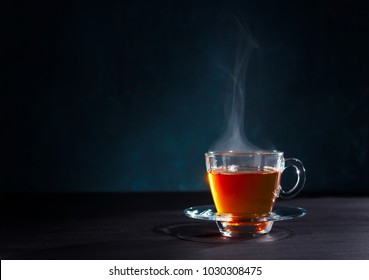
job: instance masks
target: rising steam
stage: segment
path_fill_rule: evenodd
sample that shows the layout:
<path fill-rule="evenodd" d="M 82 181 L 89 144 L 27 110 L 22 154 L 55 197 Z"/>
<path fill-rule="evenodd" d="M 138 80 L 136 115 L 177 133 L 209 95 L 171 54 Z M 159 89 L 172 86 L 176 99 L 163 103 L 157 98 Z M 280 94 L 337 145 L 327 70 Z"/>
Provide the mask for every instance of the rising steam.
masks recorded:
<path fill-rule="evenodd" d="M 233 72 L 228 71 L 232 83 L 230 89 L 227 93 L 226 107 L 225 111 L 226 115 L 225 130 L 223 134 L 211 147 L 208 151 L 240 151 L 261 150 L 259 148 L 249 142 L 246 137 L 244 131 L 244 121 L 245 99 L 245 82 L 247 66 L 251 53 L 257 46 L 253 40 L 250 33 L 245 25 L 241 24 L 238 18 L 234 17 L 236 23 L 240 34 L 236 52 Z"/>

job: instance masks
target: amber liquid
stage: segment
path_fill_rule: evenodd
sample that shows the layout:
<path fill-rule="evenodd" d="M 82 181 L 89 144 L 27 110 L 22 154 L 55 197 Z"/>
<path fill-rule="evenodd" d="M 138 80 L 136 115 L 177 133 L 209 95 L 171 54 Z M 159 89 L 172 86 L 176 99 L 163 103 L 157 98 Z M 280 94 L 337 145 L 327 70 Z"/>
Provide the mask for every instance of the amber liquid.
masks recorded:
<path fill-rule="evenodd" d="M 255 169 L 248 169 L 237 172 L 208 172 L 208 177 L 214 202 L 218 213 L 230 213 L 239 216 L 261 217 L 266 215 L 272 211 L 277 195 L 280 178 L 280 172 L 270 169 L 265 169 L 261 170 Z"/>

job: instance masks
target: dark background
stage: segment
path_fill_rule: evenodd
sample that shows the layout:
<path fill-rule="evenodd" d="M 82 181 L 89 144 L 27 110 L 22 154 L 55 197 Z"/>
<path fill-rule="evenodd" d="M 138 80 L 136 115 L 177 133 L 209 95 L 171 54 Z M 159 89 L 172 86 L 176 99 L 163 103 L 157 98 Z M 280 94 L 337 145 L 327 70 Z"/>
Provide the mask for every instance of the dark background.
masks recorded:
<path fill-rule="evenodd" d="M 205 179 L 204 153 L 223 132 L 224 104 L 230 79 L 224 69 L 232 69 L 237 33 L 235 26 L 226 18 L 234 12 L 245 20 L 259 47 L 251 55 L 246 78 L 246 135 L 251 142 L 263 148 L 275 148 L 285 152 L 286 157 L 297 157 L 303 161 L 308 173 L 305 194 L 368 194 L 369 127 L 369 5 L 366 1 L 115 1 L 26 1 L 3 5 L 1 12 L 1 136 L 2 146 L 1 191 L 93 192 L 128 191 L 190 191 L 207 190 Z"/>

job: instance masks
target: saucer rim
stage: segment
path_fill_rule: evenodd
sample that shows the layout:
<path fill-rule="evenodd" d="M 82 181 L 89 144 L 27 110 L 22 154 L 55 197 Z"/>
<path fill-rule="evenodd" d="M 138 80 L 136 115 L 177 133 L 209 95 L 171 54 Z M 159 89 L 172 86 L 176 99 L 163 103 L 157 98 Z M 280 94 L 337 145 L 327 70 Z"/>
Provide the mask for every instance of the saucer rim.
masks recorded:
<path fill-rule="evenodd" d="M 267 222 L 271 222 L 288 220 L 302 217 L 307 214 L 307 209 L 300 207 L 296 207 L 276 205 L 270 214 L 270 216 L 264 217 L 258 221 Z M 221 222 L 227 222 L 231 221 L 230 216 L 226 214 L 224 215 L 216 213 L 208 216 L 202 215 L 204 216 L 199 216 L 191 215 L 187 213 L 188 211 L 195 210 L 200 207 L 206 209 L 215 211 L 215 207 L 212 203 L 208 205 L 204 205 L 192 206 L 187 208 L 183 210 L 184 215 L 187 217 L 198 220 L 210 221 Z M 299 210 L 300 212 L 299 214 L 282 216 L 278 214 L 274 215 L 276 211 L 275 209 L 280 211 L 282 210 L 286 211 L 291 210 Z M 255 222 L 255 220 L 250 219 L 246 219 L 243 221 L 251 221 Z"/>

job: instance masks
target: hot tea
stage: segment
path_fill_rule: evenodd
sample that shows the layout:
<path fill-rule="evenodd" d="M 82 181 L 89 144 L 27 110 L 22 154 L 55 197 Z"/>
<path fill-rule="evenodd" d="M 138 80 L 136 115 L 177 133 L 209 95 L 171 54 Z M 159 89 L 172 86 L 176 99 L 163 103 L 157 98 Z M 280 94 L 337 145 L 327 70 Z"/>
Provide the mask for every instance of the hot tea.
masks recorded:
<path fill-rule="evenodd" d="M 275 151 L 252 151 L 254 152 L 213 151 L 205 154 L 206 166 L 210 187 L 216 210 L 215 219 L 220 232 L 225 236 L 236 236 L 259 235 L 268 233 L 271 229 L 276 216 L 272 214 L 277 197 L 290 198 L 299 193 L 303 187 L 305 182 L 305 170 L 302 163 L 297 159 L 284 159 L 283 152 Z M 287 190 L 280 186 L 281 175 L 287 166 L 291 166 L 295 168 L 297 176 L 296 184 L 291 188 Z"/>
<path fill-rule="evenodd" d="M 280 172 L 277 171 L 271 168 L 264 167 L 262 170 L 255 168 L 242 169 L 235 172 L 231 172 L 227 171 L 222 168 L 208 172 L 208 177 L 213 198 L 218 213 L 231 213 L 236 216 L 246 216 L 259 217 L 264 216 L 271 212 L 278 194 L 278 190 L 280 181 Z"/>

